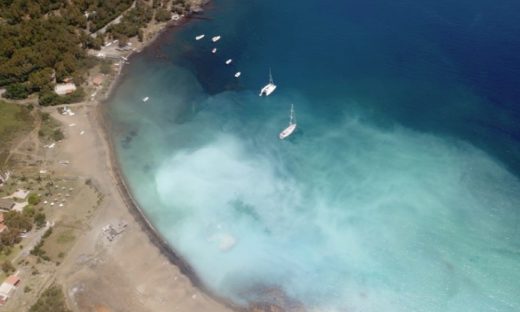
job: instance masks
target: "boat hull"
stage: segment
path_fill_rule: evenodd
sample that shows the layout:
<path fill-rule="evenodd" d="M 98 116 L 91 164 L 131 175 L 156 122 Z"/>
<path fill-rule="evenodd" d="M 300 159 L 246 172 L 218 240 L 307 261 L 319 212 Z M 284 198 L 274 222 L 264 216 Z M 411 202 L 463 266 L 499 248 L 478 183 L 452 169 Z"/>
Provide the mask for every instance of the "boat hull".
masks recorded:
<path fill-rule="evenodd" d="M 274 92 L 276 90 L 277 86 L 271 83 L 262 88 L 259 94 L 259 96 L 268 96 Z"/>
<path fill-rule="evenodd" d="M 279 134 L 279 138 L 282 140 L 283 140 L 293 134 L 296 129 L 296 124 L 291 124 Z"/>

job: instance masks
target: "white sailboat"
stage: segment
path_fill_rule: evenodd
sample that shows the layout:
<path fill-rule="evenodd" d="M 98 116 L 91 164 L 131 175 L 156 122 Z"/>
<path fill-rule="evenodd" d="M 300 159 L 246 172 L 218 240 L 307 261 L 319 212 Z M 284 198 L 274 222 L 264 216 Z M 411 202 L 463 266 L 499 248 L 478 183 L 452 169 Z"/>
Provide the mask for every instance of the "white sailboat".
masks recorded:
<path fill-rule="evenodd" d="M 268 84 L 262 88 L 259 94 L 259 96 L 264 96 L 262 95 L 268 96 L 273 92 L 274 92 L 277 87 L 274 83 L 272 77 L 271 70 L 270 68 L 269 75 L 270 79 Z"/>
<path fill-rule="evenodd" d="M 212 51 L 213 55 L 214 54 L 217 52 L 217 48 L 213 48 Z"/>
<path fill-rule="evenodd" d="M 294 112 L 294 106 L 292 103 L 291 106 L 290 117 L 289 126 L 286 128 L 281 132 L 280 131 L 279 138 L 282 140 L 290 136 L 295 130 L 297 126 L 296 120 Z"/>
<path fill-rule="evenodd" d="M 202 39 L 206 36 L 203 34 L 196 36 L 195 38 L 197 41 Z"/>
<path fill-rule="evenodd" d="M 237 74 L 236 72 L 234 76 L 237 78 L 239 78 L 241 76 L 241 72 L 237 72 Z"/>
<path fill-rule="evenodd" d="M 147 102 L 149 99 L 149 97 L 145 97 L 141 100 L 144 102 Z"/>
<path fill-rule="evenodd" d="M 226 60 L 225 64 L 228 65 L 232 62 L 232 59 L 227 59 L 229 60 Z"/>
<path fill-rule="evenodd" d="M 221 36 L 219 35 L 217 36 L 212 37 L 212 41 L 215 42 L 219 41 L 221 38 Z"/>

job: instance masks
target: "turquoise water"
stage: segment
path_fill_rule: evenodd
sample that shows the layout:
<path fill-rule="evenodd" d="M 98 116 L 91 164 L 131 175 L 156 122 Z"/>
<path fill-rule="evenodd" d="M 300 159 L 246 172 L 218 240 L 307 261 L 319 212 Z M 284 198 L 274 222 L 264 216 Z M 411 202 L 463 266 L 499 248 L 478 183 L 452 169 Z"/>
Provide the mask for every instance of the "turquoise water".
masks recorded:
<path fill-rule="evenodd" d="M 113 136 L 125 176 L 148 217 L 172 246 L 190 262 L 204 283 L 215 292 L 240 304 L 273 300 L 263 289 L 278 288 L 313 311 L 520 311 L 520 121 L 518 77 L 520 73 L 520 25 L 517 21 L 520 5 L 512 1 L 458 1 L 457 5 L 446 1 L 333 1 L 303 0 L 297 5 L 272 0 L 256 1 L 215 0 L 203 17 L 166 36 L 133 60 L 109 104 L 108 116 L 113 123 Z M 294 103 L 299 129 L 288 141 L 280 141 L 276 135 L 287 126 L 290 104 Z M 278 89 L 269 98 L 258 98 L 259 89 L 267 82 L 270 66 Z M 207 37 L 223 35 L 216 45 Z M 206 40 L 194 41 L 199 33 L 206 33 Z M 240 70 L 243 76 L 236 80 L 232 74 Z M 223 64 L 227 58 L 234 58 L 231 66 Z M 215 45 L 219 50 L 215 56 L 210 51 Z"/>

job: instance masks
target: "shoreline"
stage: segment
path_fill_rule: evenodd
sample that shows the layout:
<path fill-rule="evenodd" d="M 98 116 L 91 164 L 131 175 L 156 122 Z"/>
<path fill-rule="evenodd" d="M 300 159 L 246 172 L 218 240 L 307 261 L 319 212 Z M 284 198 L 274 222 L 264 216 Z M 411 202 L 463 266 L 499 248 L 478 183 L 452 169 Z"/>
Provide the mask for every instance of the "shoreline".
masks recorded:
<path fill-rule="evenodd" d="M 110 131 L 110 122 L 107 117 L 106 112 L 108 103 L 112 98 L 116 89 L 125 77 L 127 68 L 123 65 L 118 70 L 101 99 L 95 100 L 93 122 L 97 125 L 101 139 L 106 146 L 108 160 L 109 173 L 128 212 L 134 219 L 151 244 L 159 249 L 160 253 L 188 279 L 194 287 L 222 306 L 236 312 L 246 312 L 251 311 L 255 312 L 268 311 L 272 312 L 293 311 L 302 312 L 306 310 L 301 304 L 286 296 L 279 288 L 266 286 L 259 286 L 260 298 L 272 298 L 266 301 L 262 300 L 251 302 L 245 306 L 239 305 L 231 300 L 218 295 L 206 286 L 192 267 L 167 241 L 154 226 L 135 198 L 122 171 L 115 146 Z M 161 39 L 171 33 L 179 30 L 178 28 L 195 19 L 197 15 L 186 17 L 179 22 L 168 22 L 152 37 L 144 42 L 142 47 L 137 51 L 133 51 L 126 57 L 130 61 L 140 53 L 145 53 L 161 44 Z"/>
<path fill-rule="evenodd" d="M 241 312 L 251 310 L 238 305 L 228 299 L 218 296 L 205 285 L 191 266 L 164 238 L 160 233 L 148 219 L 145 213 L 139 205 L 127 183 L 126 178 L 122 172 L 113 140 L 110 134 L 110 123 L 106 116 L 106 110 L 108 103 L 113 96 L 115 91 L 124 78 L 125 71 L 125 67 L 123 63 L 110 82 L 106 91 L 101 100 L 95 100 L 94 117 L 94 121 L 97 125 L 102 139 L 107 148 L 109 165 L 109 173 L 111 177 L 115 182 L 119 194 L 123 200 L 127 210 L 137 223 L 148 238 L 150 243 L 159 249 L 160 252 L 167 258 L 170 263 L 178 268 L 182 274 L 186 276 L 195 287 L 217 302 L 234 311 Z M 153 48 L 154 44 L 158 44 L 161 38 L 171 32 L 180 30 L 176 28 L 183 26 L 194 18 L 190 16 L 184 18 L 179 22 L 168 22 L 153 36 L 144 43 L 140 50 L 132 52 L 126 56 L 129 60 L 146 51 Z"/>
<path fill-rule="evenodd" d="M 109 133 L 109 123 L 103 113 L 105 103 L 95 108 L 95 120 L 99 127 L 104 142 L 107 146 L 109 161 L 109 171 L 112 178 L 115 182 L 119 194 L 123 200 L 128 211 L 139 225 L 141 230 L 146 234 L 151 244 L 157 247 L 163 255 L 187 277 L 195 287 L 202 291 L 216 301 L 233 310 L 240 312 L 249 310 L 235 304 L 229 300 L 217 295 L 206 287 L 190 264 L 164 239 L 160 233 L 148 219 L 145 213 L 135 199 L 127 183 L 120 166 L 112 139 Z"/>

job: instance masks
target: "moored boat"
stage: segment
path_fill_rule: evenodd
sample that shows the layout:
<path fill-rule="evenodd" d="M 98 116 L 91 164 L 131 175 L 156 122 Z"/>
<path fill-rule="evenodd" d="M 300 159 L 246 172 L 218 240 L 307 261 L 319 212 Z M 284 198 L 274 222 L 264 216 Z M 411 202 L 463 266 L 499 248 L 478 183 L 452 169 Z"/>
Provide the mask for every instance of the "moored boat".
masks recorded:
<path fill-rule="evenodd" d="M 270 79 L 268 84 L 262 88 L 259 94 L 259 96 L 268 96 L 273 92 L 274 92 L 277 87 L 274 83 L 273 80 L 271 72 L 271 70 L 270 68 L 269 75 Z"/>
<path fill-rule="evenodd" d="M 206 36 L 203 34 L 196 36 L 195 38 L 197 41 L 202 39 Z"/>
<path fill-rule="evenodd" d="M 282 140 L 290 136 L 295 130 L 297 126 L 294 111 L 294 106 L 292 103 L 291 106 L 290 117 L 289 126 L 286 128 L 281 132 L 280 131 L 279 138 Z"/>

